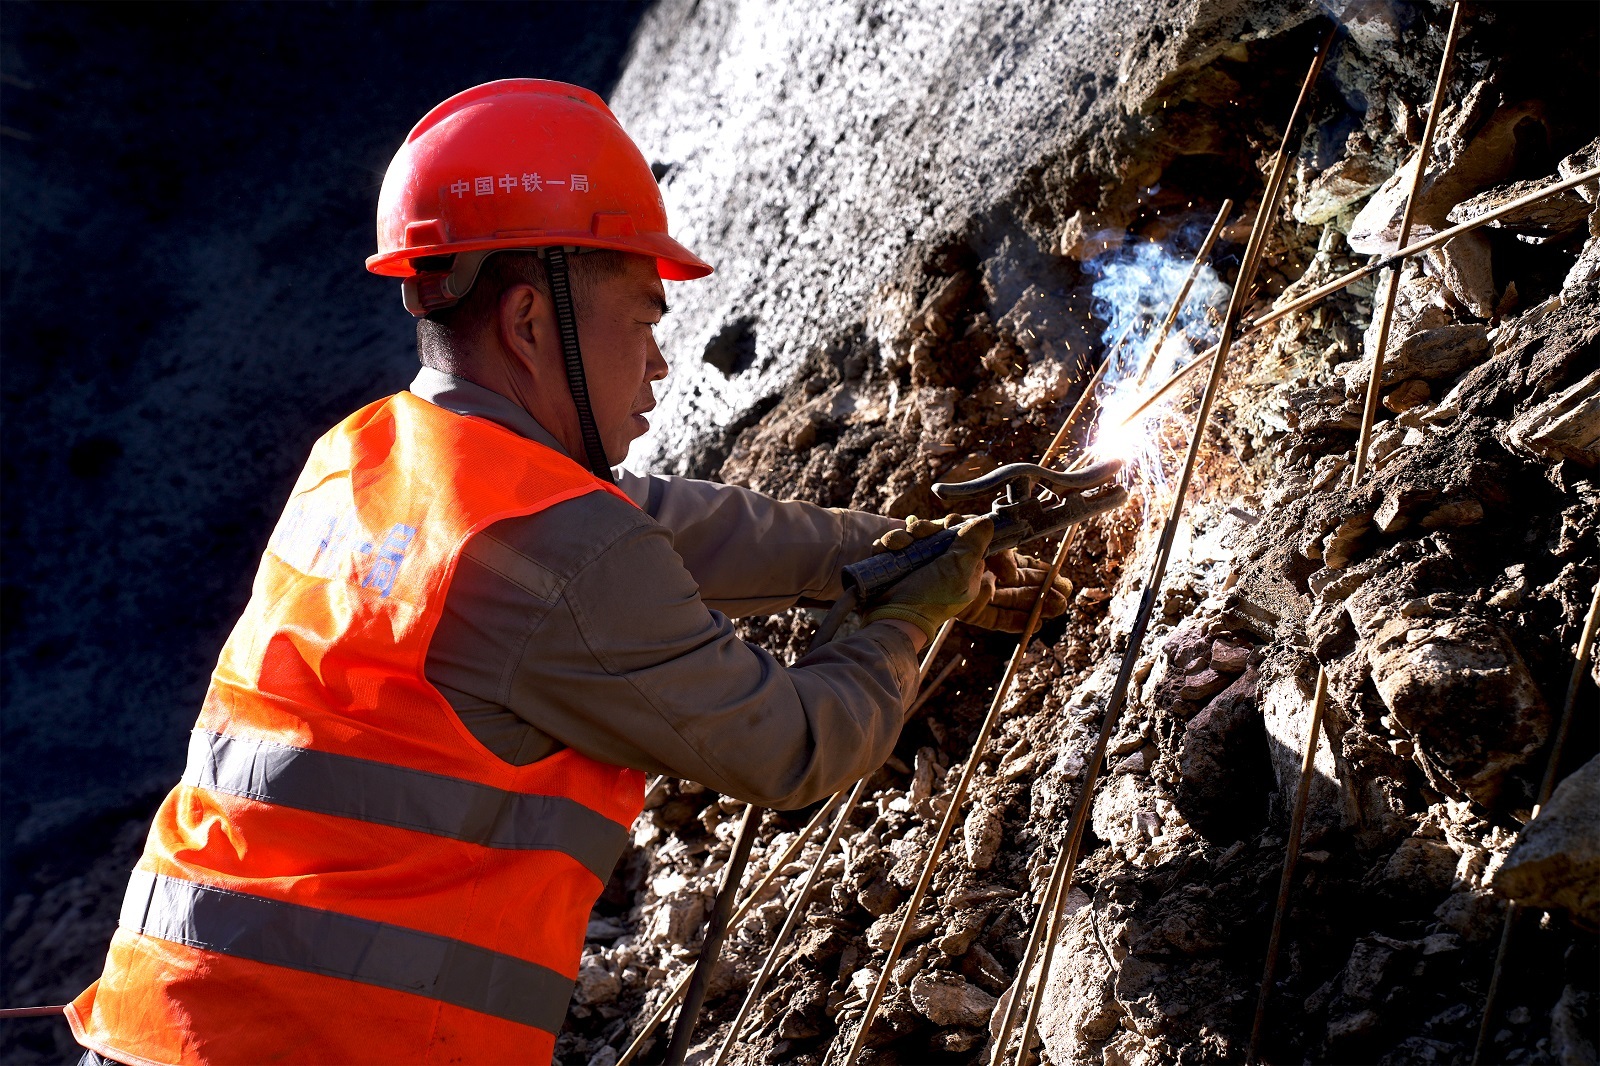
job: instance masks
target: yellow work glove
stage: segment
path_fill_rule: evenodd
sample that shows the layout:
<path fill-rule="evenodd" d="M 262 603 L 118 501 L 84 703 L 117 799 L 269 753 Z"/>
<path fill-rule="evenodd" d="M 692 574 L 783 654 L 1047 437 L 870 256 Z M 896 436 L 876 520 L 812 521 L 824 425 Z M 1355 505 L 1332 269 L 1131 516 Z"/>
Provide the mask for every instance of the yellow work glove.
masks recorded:
<path fill-rule="evenodd" d="M 978 599 L 958 616 L 960 620 L 977 627 L 1011 633 L 1021 633 L 1049 574 L 1050 563 L 1039 559 L 1006 551 L 988 558 L 984 581 L 989 594 Z M 1074 589 L 1069 578 L 1058 575 L 1046 591 L 1040 620 L 1056 618 L 1065 613 Z"/>
<path fill-rule="evenodd" d="M 980 591 L 968 605 L 954 616 L 975 627 L 1020 634 L 1049 573 L 1050 563 L 1008 550 L 987 558 Z M 893 530 L 878 539 L 877 551 L 899 550 L 909 546 L 915 541 L 956 526 L 966 520 L 965 516 L 953 515 L 939 520 L 925 520 L 914 516 L 908 517 L 905 530 Z M 1074 589 L 1070 580 L 1059 574 L 1046 593 L 1041 620 L 1055 618 L 1065 613 Z"/>
<path fill-rule="evenodd" d="M 945 621 L 957 615 L 979 595 L 984 586 L 984 558 L 993 533 L 993 520 L 984 517 L 967 520 L 957 527 L 957 538 L 943 555 L 908 575 L 873 602 L 865 615 L 865 622 L 893 619 L 916 625 L 931 639 Z M 893 531 L 880 539 L 879 545 L 886 550 L 894 550 L 946 528 L 946 521 L 924 522 L 913 517 L 907 522 L 908 531 Z"/>

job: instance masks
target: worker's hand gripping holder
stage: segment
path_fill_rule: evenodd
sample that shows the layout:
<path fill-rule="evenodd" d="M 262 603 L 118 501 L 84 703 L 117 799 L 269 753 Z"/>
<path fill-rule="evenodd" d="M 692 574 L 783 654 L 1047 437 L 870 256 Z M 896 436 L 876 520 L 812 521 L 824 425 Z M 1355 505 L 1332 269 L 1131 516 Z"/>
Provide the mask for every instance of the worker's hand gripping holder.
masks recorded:
<path fill-rule="evenodd" d="M 1003 501 L 997 501 L 988 515 L 995 527 L 989 550 L 990 556 L 1064 530 L 1086 518 L 1120 507 L 1128 500 L 1127 489 L 1110 483 L 1123 464 L 1113 459 L 1075 472 L 1056 472 L 1034 464 L 1009 464 L 968 482 L 935 484 L 932 491 L 941 501 L 951 504 L 1005 490 Z M 856 602 L 864 603 L 943 554 L 956 539 L 956 530 L 944 530 L 897 551 L 883 552 L 842 568 L 845 589 L 855 594 Z M 1042 483 L 1056 496 L 1052 499 L 1038 497 L 1037 492 Z"/>

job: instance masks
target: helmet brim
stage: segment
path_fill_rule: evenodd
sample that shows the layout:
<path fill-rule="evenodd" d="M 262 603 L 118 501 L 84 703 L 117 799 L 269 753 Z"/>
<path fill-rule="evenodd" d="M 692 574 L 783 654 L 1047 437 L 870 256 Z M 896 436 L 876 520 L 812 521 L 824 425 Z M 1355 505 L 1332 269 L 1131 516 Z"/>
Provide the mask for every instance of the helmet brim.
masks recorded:
<path fill-rule="evenodd" d="M 506 234 L 479 240 L 406 248 L 371 256 L 366 261 L 367 270 L 378 275 L 405 278 L 419 273 L 413 260 L 475 251 L 530 250 L 551 246 L 570 246 L 602 249 L 655 257 L 659 276 L 665 280 L 682 281 L 700 279 L 713 273 L 713 267 L 672 237 L 658 233 L 600 237 L 586 231 L 542 231 L 536 234 Z"/>

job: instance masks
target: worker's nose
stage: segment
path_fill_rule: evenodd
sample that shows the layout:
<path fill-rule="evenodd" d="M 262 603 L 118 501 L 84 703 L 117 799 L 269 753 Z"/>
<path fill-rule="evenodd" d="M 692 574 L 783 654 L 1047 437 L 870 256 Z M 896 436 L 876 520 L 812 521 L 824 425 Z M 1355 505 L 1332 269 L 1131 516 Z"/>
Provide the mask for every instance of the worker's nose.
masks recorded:
<path fill-rule="evenodd" d="M 646 382 L 652 382 L 666 378 L 670 368 L 653 337 L 649 343 L 646 366 Z"/>

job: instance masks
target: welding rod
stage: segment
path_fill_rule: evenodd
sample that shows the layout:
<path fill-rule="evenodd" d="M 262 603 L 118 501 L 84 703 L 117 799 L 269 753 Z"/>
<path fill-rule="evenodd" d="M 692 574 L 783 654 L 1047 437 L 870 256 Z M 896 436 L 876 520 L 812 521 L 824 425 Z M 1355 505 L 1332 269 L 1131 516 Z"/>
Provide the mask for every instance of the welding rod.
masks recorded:
<path fill-rule="evenodd" d="M 1039 980 L 1021 1031 L 1018 1066 L 1028 1066 L 1032 1051 L 1031 1042 L 1053 958 L 1062 907 L 1068 898 L 1098 779 L 1111 737 L 1120 722 L 1133 672 L 1163 582 L 1200 449 L 1248 293 L 1261 260 L 1269 227 L 1286 184 L 1291 141 L 1323 65 L 1337 25 L 1333 26 L 1317 49 L 1286 127 L 1257 212 L 1229 304 L 1169 514 L 1160 537 L 1152 566 L 1091 756 L 1086 766 L 1052 880 L 1058 881 L 1053 899 L 1046 898 L 1054 910 L 1044 928 Z M 1004 1061 L 1018 1001 L 1025 995 L 1032 959 L 1026 947 L 1008 1008 L 995 1043 L 995 1062 Z"/>
<path fill-rule="evenodd" d="M 1250 335 L 1287 316 L 1319 303 L 1331 295 L 1388 267 L 1396 267 L 1406 259 L 1431 249 L 1524 208 L 1581 185 L 1600 179 L 1600 166 L 1520 197 L 1478 217 L 1438 232 L 1337 278 L 1288 303 L 1278 307 L 1247 323 L 1241 331 L 1241 335 Z M 1215 355 L 1218 346 L 1212 346 L 1172 375 L 1124 418 L 1124 425 L 1138 418 L 1164 399 L 1181 383 L 1198 370 L 1206 359 Z"/>
<path fill-rule="evenodd" d="M 1195 256 L 1188 273 L 1159 328 L 1154 341 L 1147 351 L 1134 382 L 1135 389 L 1143 386 L 1169 333 L 1175 322 L 1199 273 L 1204 266 L 1233 206 L 1232 199 L 1225 198 L 1210 229 Z"/>
<path fill-rule="evenodd" d="M 1600 582 L 1597 583 L 1590 608 L 1580 636 L 1573 669 L 1569 680 L 1561 716 L 1533 811 L 1535 819 L 1550 799 L 1582 682 L 1588 667 L 1600 617 Z M 1508 901 L 1501 938 L 1498 946 L 1471 1062 L 1475 1066 L 1481 1061 L 1498 996 L 1502 973 L 1514 926 L 1520 907 L 1515 901 Z"/>
<path fill-rule="evenodd" d="M 1114 346 L 1102 360 L 1084 388 L 1067 417 L 1061 424 L 1052 440 L 1045 450 L 1040 465 L 1048 466 L 1051 460 L 1063 450 L 1068 436 L 1077 419 L 1115 358 L 1118 347 Z M 1127 336 L 1126 330 L 1117 345 Z"/>

